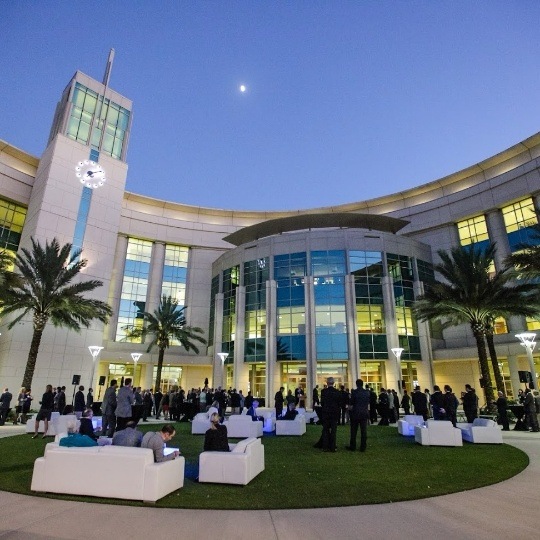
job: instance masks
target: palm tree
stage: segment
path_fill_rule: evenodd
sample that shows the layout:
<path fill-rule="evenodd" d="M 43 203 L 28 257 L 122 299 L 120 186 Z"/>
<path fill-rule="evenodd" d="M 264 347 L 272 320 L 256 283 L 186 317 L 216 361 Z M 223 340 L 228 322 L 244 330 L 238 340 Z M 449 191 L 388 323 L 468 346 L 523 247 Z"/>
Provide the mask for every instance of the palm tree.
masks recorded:
<path fill-rule="evenodd" d="M 8 288 L 14 285 L 17 279 L 17 275 L 11 271 L 14 261 L 14 257 L 6 250 L 2 250 L 0 253 L 0 291 L 3 291 Z M 0 296 L 0 306 L 4 295 L 0 295 Z"/>
<path fill-rule="evenodd" d="M 61 247 L 56 238 L 43 247 L 32 238 L 32 250 L 22 249 L 15 261 L 15 266 L 19 274 L 18 279 L 11 287 L 3 287 L 1 306 L 4 314 L 8 314 L 23 311 L 7 325 L 10 330 L 28 314 L 32 314 L 33 324 L 33 333 L 25 371 L 21 387 L 31 388 L 31 386 L 42 335 L 49 320 L 57 327 L 65 327 L 79 332 L 82 327 L 89 327 L 94 318 L 106 324 L 111 308 L 105 303 L 97 300 L 84 298 L 83 294 L 102 286 L 102 281 L 90 280 L 72 283 L 79 273 L 86 266 L 87 260 L 79 260 L 81 250 L 75 250 L 71 253 L 72 245 L 68 243 Z"/>
<path fill-rule="evenodd" d="M 481 375 L 484 383 L 485 398 L 488 405 L 495 401 L 487 357 L 485 337 L 487 326 L 491 324 L 495 318 L 503 316 L 520 315 L 531 316 L 539 312 L 538 289 L 530 284 L 510 285 L 511 273 L 507 267 L 491 276 L 489 270 L 497 248 L 492 243 L 484 252 L 473 245 L 453 248 L 449 253 L 439 249 L 438 254 L 442 262 L 435 266 L 435 270 L 444 278 L 445 282 L 437 281 L 426 287 L 425 294 L 416 301 L 413 307 L 415 314 L 419 320 L 441 319 L 445 327 L 468 323 L 471 328 L 477 347 Z"/>
<path fill-rule="evenodd" d="M 505 263 L 510 266 L 514 266 L 516 271 L 520 278 L 534 280 L 540 278 L 540 224 L 536 224 L 530 227 L 533 229 L 531 237 L 534 242 L 518 244 L 519 251 L 514 253 L 507 257 Z"/>
<path fill-rule="evenodd" d="M 145 323 L 143 327 L 127 327 L 127 341 L 145 337 L 149 335 L 153 337 L 147 348 L 148 353 L 154 346 L 158 346 L 158 360 L 155 384 L 155 390 L 161 386 L 161 375 L 165 351 L 171 344 L 173 340 L 177 341 L 188 351 L 192 350 L 196 353 L 200 352 L 193 340 L 206 345 L 206 339 L 196 334 L 202 334 L 203 330 L 198 327 L 186 326 L 185 307 L 179 308 L 177 301 L 170 296 L 163 295 L 158 309 L 152 314 L 148 312 L 142 312 Z"/>

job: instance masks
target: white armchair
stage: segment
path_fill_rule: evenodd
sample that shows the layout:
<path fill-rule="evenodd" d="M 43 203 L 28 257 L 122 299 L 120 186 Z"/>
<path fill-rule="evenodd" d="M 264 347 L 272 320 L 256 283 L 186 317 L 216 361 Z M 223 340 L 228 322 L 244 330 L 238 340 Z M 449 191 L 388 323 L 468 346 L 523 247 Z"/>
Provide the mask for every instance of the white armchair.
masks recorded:
<path fill-rule="evenodd" d="M 263 433 L 263 421 L 253 421 L 251 416 L 245 415 L 232 415 L 223 423 L 227 428 L 228 438 L 239 438 L 262 437 Z"/>
<path fill-rule="evenodd" d="M 503 442 L 501 429 L 500 428 L 495 421 L 489 419 L 477 418 L 471 423 L 457 423 L 457 428 L 461 430 L 463 440 L 474 443 L 502 444 Z"/>
<path fill-rule="evenodd" d="M 449 446 L 463 446 L 462 438 L 460 429 L 454 427 L 450 421 L 432 420 L 427 420 L 424 426 L 414 426 L 415 441 L 422 445 Z"/>
<path fill-rule="evenodd" d="M 403 418 L 398 420 L 398 433 L 405 436 L 414 436 L 414 426 L 421 425 L 425 422 L 423 416 L 417 415 L 405 415 Z"/>
<path fill-rule="evenodd" d="M 276 424 L 275 409 L 263 408 L 260 407 L 256 409 L 256 415 L 264 418 L 263 425 L 263 432 L 268 433 L 273 432 L 276 428 Z"/>
<path fill-rule="evenodd" d="M 265 469 L 264 458 L 264 447 L 261 443 L 260 439 L 254 438 L 249 438 L 239 442 L 235 445 L 230 444 L 231 452 L 223 452 L 209 451 L 201 453 L 199 457 L 199 482 L 233 484 L 246 485 L 254 478 Z"/>
<path fill-rule="evenodd" d="M 214 412 L 218 413 L 218 409 L 214 407 L 210 407 L 208 411 L 206 412 L 196 414 L 192 421 L 191 428 L 191 434 L 205 434 L 210 427 L 210 417 Z"/>
<path fill-rule="evenodd" d="M 306 420 L 304 415 L 299 415 L 293 420 L 276 420 L 276 435 L 278 436 L 282 435 L 293 436 L 300 436 L 306 433 Z"/>
<path fill-rule="evenodd" d="M 51 419 L 48 424 L 48 428 L 47 435 L 54 436 L 59 433 L 67 432 L 71 430 L 78 431 L 80 424 L 80 422 L 74 414 L 70 415 L 61 415 L 57 412 L 53 412 L 51 415 Z M 30 419 L 26 425 L 26 433 L 33 433 L 35 428 L 35 423 L 34 419 Z M 38 432 L 43 433 L 44 431 L 44 421 L 40 421 L 39 425 Z"/>

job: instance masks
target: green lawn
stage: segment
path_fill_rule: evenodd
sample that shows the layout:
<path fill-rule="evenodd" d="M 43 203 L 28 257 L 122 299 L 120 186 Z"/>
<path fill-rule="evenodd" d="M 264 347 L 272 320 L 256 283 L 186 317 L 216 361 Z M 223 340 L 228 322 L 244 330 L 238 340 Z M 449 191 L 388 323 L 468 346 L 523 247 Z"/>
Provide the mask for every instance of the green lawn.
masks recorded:
<path fill-rule="evenodd" d="M 367 453 L 347 452 L 344 447 L 348 442 L 349 426 L 338 428 L 338 453 L 324 453 L 312 447 L 318 439 L 322 428 L 309 425 L 305 436 L 299 437 L 264 436 L 262 440 L 265 450 L 265 470 L 247 486 L 237 486 L 214 484 L 200 484 L 196 481 L 198 466 L 198 454 L 202 451 L 203 437 L 190 435 L 190 424 L 180 423 L 177 427 L 177 435 L 169 445 L 180 447 L 186 460 L 186 478 L 183 488 L 158 501 L 155 507 L 233 509 L 272 509 L 359 505 L 417 499 L 471 489 L 499 482 L 517 474 L 528 465 L 528 456 L 521 451 L 509 445 L 478 445 L 466 444 L 461 448 L 425 447 L 415 444 L 413 439 L 399 436 L 395 427 L 369 426 Z M 0 439 L 0 490 L 29 494 L 34 459 L 43 455 L 45 443 L 52 440 L 32 439 L 28 434 Z M 127 505 L 142 505 L 142 502 L 39 494 L 39 496 Z M 123 471 L 119 470 L 117 481 L 121 481 Z M 150 429 L 144 425 L 142 431 Z"/>

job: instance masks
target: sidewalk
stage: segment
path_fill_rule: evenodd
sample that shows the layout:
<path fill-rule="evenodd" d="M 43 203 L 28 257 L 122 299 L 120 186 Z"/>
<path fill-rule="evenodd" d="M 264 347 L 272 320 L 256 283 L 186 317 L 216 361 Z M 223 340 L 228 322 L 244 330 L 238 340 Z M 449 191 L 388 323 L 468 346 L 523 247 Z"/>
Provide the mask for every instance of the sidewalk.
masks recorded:
<path fill-rule="evenodd" d="M 459 538 L 529 540 L 539 534 L 538 524 L 540 505 L 540 434 L 521 432 L 504 432 L 504 441 L 526 452 L 530 459 L 529 467 L 512 479 L 484 488 L 427 499 L 388 504 L 322 509 L 251 511 L 185 510 L 117 506 L 54 500 L 0 492 L 2 519 L 0 523 L 0 538 L 35 540 L 56 539 L 99 540 L 110 535 L 119 540 L 128 539 L 163 538 L 180 534 L 194 540 L 216 538 L 223 540 L 290 540 L 294 538 L 305 540 L 336 538 L 347 540 L 391 538 L 400 539 L 439 537 L 450 539 Z M 291 489 L 284 478 L 284 489 Z M 242 497 L 241 486 L 236 495 Z M 390 490 L 392 479 L 387 479 Z"/>

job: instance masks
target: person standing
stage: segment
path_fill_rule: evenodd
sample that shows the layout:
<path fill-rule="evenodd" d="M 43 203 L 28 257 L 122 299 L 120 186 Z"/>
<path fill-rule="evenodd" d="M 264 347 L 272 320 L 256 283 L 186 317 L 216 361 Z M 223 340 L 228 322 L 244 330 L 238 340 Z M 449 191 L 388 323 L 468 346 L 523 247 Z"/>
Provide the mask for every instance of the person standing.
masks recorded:
<path fill-rule="evenodd" d="M 403 395 L 401 402 L 401 406 L 404 410 L 404 415 L 409 415 L 410 413 L 410 397 L 407 391 L 408 390 L 404 390 Z"/>
<path fill-rule="evenodd" d="M 466 417 L 468 423 L 473 423 L 474 419 L 478 418 L 478 398 L 475 391 L 470 384 L 465 384 L 465 393 L 462 398 L 463 406 L 464 413 Z"/>
<path fill-rule="evenodd" d="M 154 411 L 156 419 L 159 419 L 161 414 L 160 407 L 163 396 L 163 395 L 160 390 L 160 388 L 157 388 L 153 395 L 154 401 Z"/>
<path fill-rule="evenodd" d="M 0 397 L 0 425 L 4 425 L 5 423 L 11 407 L 12 394 L 9 392 L 8 388 L 5 388 L 4 391 Z"/>
<path fill-rule="evenodd" d="M 33 397 L 31 394 L 31 389 L 28 389 L 25 393 L 25 399 L 22 408 L 21 424 L 26 424 L 27 422 L 27 416 L 30 410 L 32 401 L 33 401 Z"/>
<path fill-rule="evenodd" d="M 498 415 L 498 422 L 502 427 L 502 431 L 509 431 L 509 421 L 507 411 L 507 399 L 502 391 L 498 391 L 498 398 L 496 402 L 497 409 Z"/>
<path fill-rule="evenodd" d="M 22 413 L 24 404 L 26 397 L 26 388 L 22 387 L 17 397 L 17 403 L 15 411 L 15 417 L 13 423 L 15 425 L 17 425 L 20 418 L 21 418 L 21 423 L 25 423 L 22 419 Z"/>
<path fill-rule="evenodd" d="M 418 385 L 414 391 L 411 399 L 414 409 L 415 414 L 423 416 L 425 422 L 428 418 L 428 403 L 426 394 L 422 392 L 420 387 Z"/>
<path fill-rule="evenodd" d="M 536 409 L 534 397 L 530 388 L 525 389 L 525 398 L 523 403 L 525 411 L 525 422 L 528 429 L 534 432 L 540 432 L 538 421 L 536 414 Z"/>
<path fill-rule="evenodd" d="M 337 427 L 339 420 L 341 401 L 341 394 L 334 386 L 334 378 L 330 376 L 327 380 L 327 387 L 322 390 L 321 394 L 322 416 L 322 423 L 323 427 L 321 441 L 321 447 L 324 452 L 336 452 L 336 445 Z"/>
<path fill-rule="evenodd" d="M 445 418 L 443 419 L 451 421 L 453 426 L 456 427 L 457 419 L 457 412 L 458 400 L 452 391 L 452 388 L 448 385 L 444 386 L 445 393 L 443 397 L 443 408 L 439 411 L 444 414 Z"/>
<path fill-rule="evenodd" d="M 319 387 L 320 386 L 316 385 L 312 392 L 312 406 L 314 410 L 315 408 L 315 407 L 320 405 L 319 392 Z"/>
<path fill-rule="evenodd" d="M 54 406 L 54 396 L 52 388 L 52 385 L 47 385 L 46 390 L 42 397 L 40 410 L 38 412 L 36 416 L 35 425 L 35 432 L 32 438 L 36 438 L 38 436 L 39 426 L 40 421 L 43 420 L 44 422 L 44 428 L 43 439 L 47 434 L 48 426 Z"/>
<path fill-rule="evenodd" d="M 135 399 L 132 387 L 132 378 L 126 378 L 123 386 L 120 388 L 116 397 L 117 402 L 116 413 L 116 429 L 120 430 L 125 428 L 128 422 L 132 417 L 132 406 L 135 402 Z"/>
<path fill-rule="evenodd" d="M 86 398 L 86 407 L 92 409 L 93 404 L 94 400 L 93 395 L 93 389 L 91 388 L 89 388 Z"/>
<path fill-rule="evenodd" d="M 151 389 L 149 389 L 144 392 L 143 399 L 143 416 L 142 418 L 143 422 L 147 422 L 147 418 L 152 415 L 153 397 Z M 180 411 L 179 405 L 177 405 L 178 409 L 178 416 Z M 178 402 L 178 396 L 177 398 L 177 404 Z"/>
<path fill-rule="evenodd" d="M 377 411 L 377 394 L 374 389 L 370 387 L 369 389 L 370 395 L 370 420 L 371 424 L 375 424 L 376 423 L 378 418 Z"/>
<path fill-rule="evenodd" d="M 344 385 L 340 385 L 340 396 L 341 400 L 340 404 L 341 414 L 340 413 L 341 421 L 341 425 L 345 425 L 347 421 L 347 416 L 349 408 L 349 403 L 350 399 L 349 392 L 346 390 Z"/>
<path fill-rule="evenodd" d="M 108 437 L 112 437 L 116 427 L 116 418 L 117 396 L 116 397 L 117 379 L 112 379 L 109 387 L 104 394 L 103 403 L 102 433 Z"/>
<path fill-rule="evenodd" d="M 396 422 L 395 415 L 395 408 L 394 404 L 393 395 L 391 389 L 387 389 L 386 394 L 387 392 L 388 400 L 388 419 L 389 423 L 394 423 Z"/>
<path fill-rule="evenodd" d="M 363 388 L 363 381 L 359 378 L 356 382 L 356 389 L 351 392 L 349 417 L 350 415 L 350 444 L 345 448 L 353 452 L 356 448 L 356 442 L 358 427 L 360 427 L 361 436 L 360 447 L 360 452 L 365 452 L 367 445 L 367 426 L 370 416 L 369 408 L 370 404 L 370 394 L 369 390 Z"/>
<path fill-rule="evenodd" d="M 276 419 L 280 418 L 281 417 L 283 413 L 284 397 L 283 395 L 284 387 L 280 387 L 278 391 L 276 392 L 274 400 L 275 400 Z"/>
<path fill-rule="evenodd" d="M 85 409 L 85 405 L 84 386 L 81 385 L 76 393 L 74 397 L 74 405 L 73 409 L 77 419 L 80 419 Z"/>
<path fill-rule="evenodd" d="M 443 407 L 443 395 L 438 384 L 433 387 L 434 390 L 430 397 L 430 401 L 432 409 L 433 417 L 434 420 L 444 420 L 444 414 L 440 412 Z"/>

